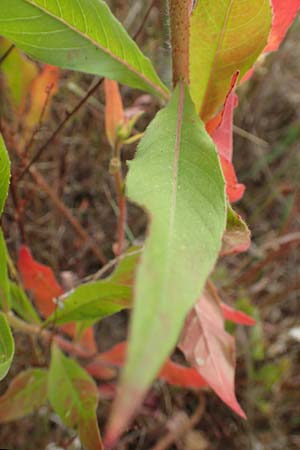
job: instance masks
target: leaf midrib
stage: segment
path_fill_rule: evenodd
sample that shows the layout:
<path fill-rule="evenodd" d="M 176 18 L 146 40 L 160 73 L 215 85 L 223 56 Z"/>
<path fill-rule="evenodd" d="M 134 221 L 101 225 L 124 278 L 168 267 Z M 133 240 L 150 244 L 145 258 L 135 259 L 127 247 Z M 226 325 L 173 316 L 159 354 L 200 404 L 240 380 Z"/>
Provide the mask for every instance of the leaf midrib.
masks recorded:
<path fill-rule="evenodd" d="M 119 57 L 106 48 L 101 45 L 91 37 L 79 30 L 69 23 L 65 21 L 62 17 L 57 16 L 44 7 L 35 3 L 30 0 L 23 0 L 23 1 L 45 13 L 61 23 L 74 32 L 78 34 L 85 39 L 105 53 L 128 69 L 136 75 L 159 93 L 165 100 L 169 100 L 169 95 L 164 89 L 157 85 L 144 75 L 146 74 L 140 72 L 135 68 Z"/>

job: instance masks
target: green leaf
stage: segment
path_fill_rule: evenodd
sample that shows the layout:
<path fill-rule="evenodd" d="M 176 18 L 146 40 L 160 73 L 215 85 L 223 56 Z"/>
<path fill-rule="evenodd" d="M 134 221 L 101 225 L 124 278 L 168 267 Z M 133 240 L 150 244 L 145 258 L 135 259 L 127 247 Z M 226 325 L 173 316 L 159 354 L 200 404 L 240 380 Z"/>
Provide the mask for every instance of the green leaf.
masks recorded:
<path fill-rule="evenodd" d="M 190 27 L 190 72 L 191 94 L 201 118 L 205 122 L 221 107 L 230 88 L 230 82 L 234 73 L 239 70 L 241 77 L 250 69 L 266 45 L 271 27 L 272 19 L 270 0 L 200 0 L 192 12 Z"/>
<path fill-rule="evenodd" d="M 10 293 L 10 297 L 12 308 L 21 318 L 28 322 L 39 324 L 42 323 L 38 315 L 31 302 L 22 288 L 14 282 L 10 282 L 9 285 Z"/>
<path fill-rule="evenodd" d="M 9 285 L 7 265 L 7 250 L 2 230 L 0 227 L 0 307 L 4 305 L 9 306 L 10 304 Z"/>
<path fill-rule="evenodd" d="M 16 420 L 34 412 L 36 410 L 41 406 L 45 404 L 47 400 L 47 370 L 31 368 L 20 373 L 13 379 L 4 395 L 0 397 L 0 423 L 3 423 Z"/>
<path fill-rule="evenodd" d="M 55 344 L 52 348 L 52 356 L 48 380 L 48 398 L 54 410 L 60 417 L 66 426 L 75 429 L 78 433 L 82 443 L 86 450 L 102 450 L 103 448 L 97 422 L 96 411 L 98 400 L 98 391 L 94 382 L 84 369 L 81 368 L 76 361 L 66 357 Z"/>
<path fill-rule="evenodd" d="M 168 91 L 157 75 L 149 59 L 145 57 L 123 27 L 112 14 L 105 2 L 101 0 L 2 0 L 0 15 L 0 34 L 6 37 L 31 56 L 47 63 L 67 69 L 71 69 L 107 77 L 136 88 L 148 91 L 164 98 L 168 98 Z"/>
<path fill-rule="evenodd" d="M 4 205 L 8 192 L 9 183 L 10 175 L 10 163 L 7 151 L 1 134 L 0 135 L 0 218 L 3 211 Z"/>
<path fill-rule="evenodd" d="M 14 352 L 14 342 L 12 334 L 7 320 L 5 315 L 0 311 L 0 381 L 5 377 L 10 367 L 13 358 Z"/>
<path fill-rule="evenodd" d="M 207 278 L 213 268 L 219 252 L 226 221 L 226 206 L 224 181 L 215 147 L 197 114 L 186 88 L 180 83 L 167 107 L 161 111 L 150 125 L 139 145 L 135 159 L 130 165 L 127 181 L 127 188 L 130 199 L 146 208 L 151 218 L 149 234 L 137 273 L 135 289 L 136 296 L 134 306 L 128 354 L 128 361 L 124 372 L 121 393 L 115 409 L 117 419 L 111 428 L 122 427 L 140 401 L 164 362 L 175 346 L 187 313 L 200 296 Z"/>
<path fill-rule="evenodd" d="M 127 253 L 111 276 L 106 279 L 90 283 L 84 284 L 75 289 L 65 300 L 59 303 L 59 308 L 45 321 L 45 326 L 55 320 L 55 325 L 59 325 L 73 321 L 82 322 L 88 321 L 90 324 L 99 320 L 106 316 L 113 314 L 121 310 L 131 306 L 132 298 L 132 288 L 134 271 L 140 252 L 137 248 L 132 248 Z"/>

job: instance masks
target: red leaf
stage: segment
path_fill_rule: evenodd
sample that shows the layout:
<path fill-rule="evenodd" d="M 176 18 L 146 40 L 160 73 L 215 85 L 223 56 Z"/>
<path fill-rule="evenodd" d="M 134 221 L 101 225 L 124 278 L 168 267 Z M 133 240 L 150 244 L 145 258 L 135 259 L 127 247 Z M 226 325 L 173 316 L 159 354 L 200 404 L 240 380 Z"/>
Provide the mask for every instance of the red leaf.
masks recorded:
<path fill-rule="evenodd" d="M 234 384 L 235 366 L 235 349 L 234 338 L 224 330 L 224 319 L 220 305 L 213 295 L 206 293 L 196 305 L 190 314 L 186 323 L 182 337 L 180 347 L 189 362 L 196 368 L 199 373 L 220 398 L 241 417 L 246 418 L 245 414 L 238 403 L 235 394 Z"/>
<path fill-rule="evenodd" d="M 54 312 L 56 307 L 54 299 L 62 295 L 64 291 L 60 284 L 58 283 L 52 270 L 47 266 L 38 262 L 33 258 L 29 248 L 23 244 L 19 249 L 18 267 L 25 289 L 31 292 L 32 294 L 37 308 L 43 318 L 47 318 Z M 88 350 L 92 352 L 96 352 L 96 347 L 93 329 L 89 327 L 83 334 L 80 340 L 80 344 Z M 65 333 L 72 337 L 76 336 L 76 325 L 73 323 L 62 326 L 61 328 Z"/>
<path fill-rule="evenodd" d="M 186 388 L 193 388 L 197 389 L 208 385 L 195 369 L 189 367 L 185 367 L 172 361 L 173 360 L 168 359 L 161 370 L 158 378 L 163 380 L 170 384 Z M 106 379 L 108 378 L 102 378 L 102 375 L 106 376 L 109 373 L 105 371 L 104 364 L 120 367 L 124 365 L 126 354 L 127 342 L 121 342 L 108 351 L 101 353 L 88 365 L 85 368 L 90 374 L 99 378 Z"/>
<path fill-rule="evenodd" d="M 273 12 L 274 15 L 273 20 L 271 32 L 268 41 L 268 43 L 263 53 L 274 51 L 276 51 L 283 40 L 288 30 L 295 18 L 298 11 L 300 7 L 300 0 L 272 0 Z"/>
<path fill-rule="evenodd" d="M 167 382 L 168 384 L 178 386 L 184 388 L 194 389 L 198 389 L 207 386 L 206 381 L 199 374 L 194 368 L 186 367 L 176 363 L 169 359 L 164 365 L 159 374 L 159 378 Z"/>
<path fill-rule="evenodd" d="M 236 202 L 242 198 L 245 190 L 245 185 L 238 183 L 238 182 L 233 164 L 222 156 L 220 156 L 220 160 L 225 180 L 226 180 L 226 190 L 229 202 L 231 203 Z"/>
<path fill-rule="evenodd" d="M 233 118 L 234 110 L 238 103 L 238 98 L 234 91 L 238 78 L 240 72 L 236 72 L 232 78 L 230 90 L 225 101 L 224 108 L 214 119 L 207 124 L 207 130 L 209 130 L 212 138 L 216 145 L 219 156 L 225 180 L 226 180 L 226 189 L 228 198 L 231 203 L 240 200 L 243 195 L 245 189 L 244 185 L 238 183 L 234 168 L 232 164 L 233 140 Z"/>
<path fill-rule="evenodd" d="M 221 306 L 223 314 L 225 319 L 233 322 L 239 324 L 249 326 L 254 326 L 256 323 L 255 319 L 254 319 L 241 311 L 236 310 L 232 308 L 228 305 L 224 303 L 221 303 Z"/>
<path fill-rule="evenodd" d="M 41 315 L 45 318 L 52 314 L 55 310 L 56 306 L 53 299 L 63 294 L 63 290 L 57 281 L 51 269 L 45 265 L 41 264 L 34 260 L 29 248 L 24 245 L 20 247 L 18 262 L 18 269 L 21 275 L 24 287 L 28 290 L 32 292 L 36 305 Z"/>

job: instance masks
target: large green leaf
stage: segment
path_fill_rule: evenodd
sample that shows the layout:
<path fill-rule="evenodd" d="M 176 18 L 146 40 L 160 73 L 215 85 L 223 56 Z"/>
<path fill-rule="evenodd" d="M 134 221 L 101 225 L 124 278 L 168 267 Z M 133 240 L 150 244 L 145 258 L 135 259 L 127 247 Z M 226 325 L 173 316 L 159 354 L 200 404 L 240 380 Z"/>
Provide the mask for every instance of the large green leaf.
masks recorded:
<path fill-rule="evenodd" d="M 103 448 L 97 422 L 96 411 L 98 400 L 98 390 L 92 378 L 88 375 L 86 371 L 80 367 L 76 361 L 66 357 L 55 344 L 52 348 L 52 356 L 48 380 L 48 398 L 54 410 L 60 417 L 66 426 L 76 429 L 78 433 L 82 443 L 86 450 L 102 450 Z"/>
<path fill-rule="evenodd" d="M 90 325 L 94 322 L 101 320 L 104 317 L 115 313 L 123 309 L 130 307 L 132 302 L 132 286 L 134 272 L 138 257 L 140 256 L 140 252 L 138 248 L 132 248 L 127 253 L 111 276 L 106 279 L 81 285 L 72 292 L 64 301 L 59 304 L 59 308 L 49 317 L 45 323 L 46 325 L 54 321 L 56 325 L 59 325 L 73 321 L 82 322 L 88 321 Z"/>
<path fill-rule="evenodd" d="M 0 308 L 4 305 L 8 306 L 10 303 L 10 299 L 9 284 L 7 266 L 7 250 L 2 230 L 0 227 Z"/>
<path fill-rule="evenodd" d="M 168 90 L 159 79 L 149 59 L 144 56 L 137 46 L 111 12 L 105 2 L 100 0 L 1 0 L 0 19 L 0 34 L 6 37 L 31 56 L 40 60 L 63 68 L 77 70 L 107 77 L 136 88 L 142 89 L 166 98 L 168 94 Z"/>
<path fill-rule="evenodd" d="M 0 423 L 3 423 L 18 419 L 30 414 L 46 403 L 47 399 L 47 370 L 31 368 L 20 373 L 13 379 L 6 392 L 0 398 Z"/>
<path fill-rule="evenodd" d="M 241 77 L 250 69 L 266 44 L 271 27 L 272 17 L 270 0 L 200 0 L 192 12 L 190 30 L 190 72 L 191 94 L 202 119 L 206 122 L 223 103 L 230 88 L 230 81 L 233 74 L 239 69 Z"/>
<path fill-rule="evenodd" d="M 13 358 L 14 352 L 14 342 L 12 334 L 7 320 L 5 315 L 0 311 L 0 381 L 5 377 L 10 367 Z"/>
<path fill-rule="evenodd" d="M 226 206 L 224 181 L 215 147 L 197 114 L 186 88 L 180 83 L 167 107 L 159 112 L 147 130 L 139 145 L 136 157 L 130 165 L 127 181 L 128 194 L 131 199 L 147 209 L 151 218 L 149 233 L 138 270 L 135 289 L 136 293 L 131 329 L 127 363 L 123 375 L 123 382 L 111 429 L 112 435 L 118 434 L 124 423 L 131 415 L 167 357 L 175 346 L 187 314 L 202 292 L 205 282 L 217 259 L 226 222 Z"/>
<path fill-rule="evenodd" d="M 8 192 L 9 183 L 10 175 L 10 163 L 7 151 L 1 134 L 0 135 L 0 217 L 3 211 L 4 205 Z M 1 16 L 1 11 L 0 14 Z"/>

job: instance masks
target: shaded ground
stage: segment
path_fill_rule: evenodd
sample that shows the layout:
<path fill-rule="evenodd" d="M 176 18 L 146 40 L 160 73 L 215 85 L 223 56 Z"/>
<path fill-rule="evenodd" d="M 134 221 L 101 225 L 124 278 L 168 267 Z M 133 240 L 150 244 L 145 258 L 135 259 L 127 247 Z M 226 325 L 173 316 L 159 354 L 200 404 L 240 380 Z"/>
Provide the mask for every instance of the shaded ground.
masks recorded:
<path fill-rule="evenodd" d="M 240 181 L 246 184 L 247 190 L 244 198 L 236 207 L 244 215 L 252 231 L 253 243 L 249 253 L 220 261 L 215 276 L 223 298 L 256 316 L 259 324 L 251 331 L 240 328 L 236 330 L 238 351 L 237 388 L 241 402 L 248 415 L 248 422 L 241 421 L 211 393 L 205 393 L 206 404 L 194 427 L 189 420 L 197 408 L 198 396 L 193 393 L 168 387 L 160 382 L 156 383 L 132 430 L 121 440 L 117 450 L 150 449 L 169 432 L 174 433 L 182 423 L 188 423 L 185 438 L 166 448 L 182 450 L 233 450 L 242 448 L 246 450 L 295 450 L 300 448 L 300 420 L 299 411 L 300 389 L 299 361 L 300 351 L 299 342 L 300 312 L 300 263 L 300 200 L 300 27 L 296 25 L 278 53 L 270 56 L 258 70 L 254 78 L 242 89 L 235 122 L 235 163 Z M 87 231 L 95 244 L 100 246 L 108 258 L 112 257 L 112 245 L 115 239 L 116 216 L 114 212 L 115 192 L 108 170 L 110 151 L 103 133 L 103 92 L 99 90 L 46 151 L 36 165 Z M 26 203 L 24 220 L 26 240 L 37 259 L 51 266 L 59 274 L 65 270 L 72 270 L 80 278 L 98 269 L 100 263 L 87 246 L 82 244 L 66 220 L 27 175 L 18 186 L 19 195 Z M 72 434 L 57 425 L 58 418 L 45 408 L 33 416 L 0 428 L 0 446 L 20 450 L 39 450 L 54 442 L 72 450 L 79 448 L 77 440 L 71 443 Z M 94 80 L 90 77 L 69 73 L 62 73 L 59 93 L 55 98 L 49 119 L 35 138 L 35 148 L 39 147 L 63 117 L 66 106 L 70 110 Z M 139 38 L 139 42 L 149 55 L 155 55 L 156 64 L 167 79 L 165 60 L 168 54 L 164 36 L 157 36 L 157 30 L 162 29 L 163 18 L 157 2 L 144 29 Z M 104 349 L 123 337 L 126 326 L 126 316 L 121 314 L 100 324 L 97 330 L 99 348 Z M 20 231 L 16 223 L 13 203 L 10 198 L 3 221 L 11 253 L 14 257 L 20 241 Z M 18 334 L 16 359 L 10 377 L 28 365 L 28 349 L 32 348 L 29 339 Z M 130 205 L 128 226 L 136 238 L 142 238 L 145 228 L 145 217 L 139 209 Z M 127 15 L 129 10 L 126 2 L 114 2 L 119 15 L 126 18 L 134 33 L 141 13 L 136 2 L 136 17 Z M 159 106 L 152 100 L 147 99 L 147 113 L 137 126 L 142 131 Z M 99 421 L 104 425 L 109 409 L 109 402 L 102 401 L 99 408 Z M 130 105 L 141 94 L 123 88 L 126 104 Z M 130 146 L 124 153 L 124 160 L 133 157 L 135 146 Z M 13 118 L 6 112 L 9 122 L 13 128 Z M 0 387 L 2 393 L 8 381 L 4 381 Z M 19 162 L 12 156 L 15 168 Z"/>

